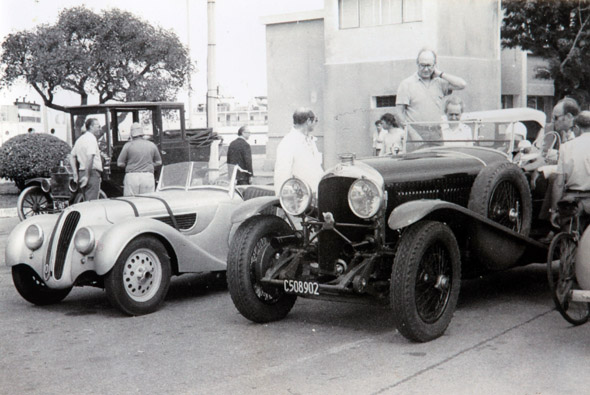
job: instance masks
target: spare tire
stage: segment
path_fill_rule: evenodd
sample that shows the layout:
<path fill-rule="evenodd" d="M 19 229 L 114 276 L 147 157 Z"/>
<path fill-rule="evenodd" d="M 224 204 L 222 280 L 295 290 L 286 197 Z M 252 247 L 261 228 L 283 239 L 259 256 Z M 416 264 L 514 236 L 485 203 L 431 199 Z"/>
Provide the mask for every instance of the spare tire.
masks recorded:
<path fill-rule="evenodd" d="M 529 235 L 531 227 L 532 213 L 532 200 L 529 185 L 523 171 L 515 164 L 508 162 L 497 162 L 483 168 L 475 179 L 471 191 L 468 204 L 469 209 L 517 232 L 525 236 Z"/>

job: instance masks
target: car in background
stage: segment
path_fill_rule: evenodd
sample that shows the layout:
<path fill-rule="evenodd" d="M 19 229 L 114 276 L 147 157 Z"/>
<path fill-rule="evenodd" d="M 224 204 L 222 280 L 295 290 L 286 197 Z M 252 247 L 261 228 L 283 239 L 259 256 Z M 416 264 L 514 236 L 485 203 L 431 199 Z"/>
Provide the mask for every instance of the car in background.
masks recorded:
<path fill-rule="evenodd" d="M 474 137 L 467 141 L 411 141 L 408 128 L 426 125 L 406 125 L 405 154 L 358 159 L 352 154 L 343 154 L 339 163 L 326 171 L 319 184 L 317 195 L 312 195 L 310 186 L 298 178 L 291 178 L 280 187 L 280 195 L 251 199 L 232 214 L 232 223 L 240 224 L 229 248 L 227 275 L 229 291 L 235 306 L 242 315 L 253 322 L 264 323 L 285 318 L 299 297 L 376 304 L 391 307 L 398 331 L 411 341 L 426 342 L 441 336 L 448 326 L 456 307 L 462 278 L 471 277 L 530 263 L 545 261 L 547 250 L 545 245 L 529 237 L 534 212 L 528 178 L 516 159 L 520 149 L 515 136 L 515 121 L 528 121 L 528 116 L 513 119 L 512 112 L 509 119 L 484 120 L 474 116 L 470 123 Z M 535 141 L 543 136 L 544 117 L 540 126 L 523 137 Z M 278 215 L 269 214 L 268 209 L 281 210 Z"/>
<path fill-rule="evenodd" d="M 8 237 L 5 262 L 11 269 L 15 288 L 24 299 L 36 305 L 47 305 L 62 301 L 74 286 L 94 286 L 104 288 L 111 303 L 125 313 L 132 315 L 148 314 L 157 309 L 166 296 L 171 276 L 186 273 L 214 272 L 225 273 L 229 241 L 236 227 L 230 220 L 232 214 L 245 201 L 254 196 L 275 194 L 271 188 L 235 185 L 236 166 L 210 167 L 208 162 L 181 162 L 163 166 L 156 192 L 130 197 L 122 197 L 84 202 L 67 207 L 59 214 L 33 216 L 18 224 Z"/>
<path fill-rule="evenodd" d="M 65 107 L 70 116 L 70 141 L 72 145 L 83 132 L 83 125 L 88 118 L 96 118 L 102 127 L 104 134 L 99 140 L 99 146 L 103 162 L 103 171 L 100 198 L 122 196 L 125 169 L 117 167 L 117 159 L 125 143 L 130 140 L 129 130 L 133 122 L 138 122 L 143 125 L 148 138 L 154 142 L 158 148 L 162 158 L 163 165 L 188 161 L 209 161 L 212 150 L 217 157 L 219 138 L 209 129 L 187 129 L 185 123 L 185 112 L 183 103 L 173 102 L 127 102 Z M 76 184 L 72 182 L 72 169 L 69 169 L 69 160 L 65 157 L 61 164 L 53 169 L 49 178 L 38 178 L 27 180 L 17 203 L 17 212 L 21 220 L 34 215 L 59 212 L 69 205 L 81 201 L 83 197 L 78 191 Z"/>

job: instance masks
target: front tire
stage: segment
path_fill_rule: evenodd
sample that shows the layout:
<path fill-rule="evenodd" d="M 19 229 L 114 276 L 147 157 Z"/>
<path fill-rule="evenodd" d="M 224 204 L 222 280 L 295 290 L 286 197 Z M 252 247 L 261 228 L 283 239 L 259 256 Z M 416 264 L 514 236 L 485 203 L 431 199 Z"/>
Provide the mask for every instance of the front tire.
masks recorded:
<path fill-rule="evenodd" d="M 440 337 L 449 325 L 456 307 L 460 288 L 461 269 L 459 248 L 452 230 L 443 223 L 431 221 L 422 221 L 413 225 L 403 233 L 393 265 L 390 295 L 396 325 L 400 333 L 409 340 L 417 342 L 426 342 Z"/>
<path fill-rule="evenodd" d="M 275 261 L 275 256 L 279 251 L 271 247 L 269 240 L 273 237 L 291 234 L 292 230 L 286 222 L 276 216 L 268 215 L 257 215 L 246 220 L 238 229 L 230 245 L 227 270 L 228 288 L 234 305 L 245 318 L 257 323 L 264 323 L 283 319 L 291 310 L 296 300 L 296 295 L 285 294 L 281 289 L 268 287 L 264 287 L 259 281 L 267 270 Z"/>
<path fill-rule="evenodd" d="M 553 301 L 557 309 L 564 319 L 574 325 L 581 325 L 588 321 L 590 314 L 590 304 L 583 302 L 575 302 L 571 300 L 571 291 L 580 289 L 575 276 L 575 260 L 577 247 L 577 243 L 571 234 L 562 232 L 555 236 L 550 245 L 548 253 L 547 268 L 547 275 Z M 557 262 L 558 267 L 556 271 L 553 268 L 553 262 Z"/>
<path fill-rule="evenodd" d="M 70 292 L 72 288 L 60 289 L 50 289 L 33 269 L 26 265 L 18 265 L 12 267 L 12 274 L 13 282 L 18 293 L 26 300 L 36 305 L 42 306 L 54 304 L 61 302 Z"/>
<path fill-rule="evenodd" d="M 53 203 L 50 195 L 49 195 L 42 190 L 40 186 L 34 185 L 26 188 L 19 194 L 17 202 L 17 210 L 18 216 L 21 221 L 32 216 L 51 213 L 53 209 Z"/>
<path fill-rule="evenodd" d="M 523 172 L 517 165 L 507 162 L 497 162 L 484 167 L 477 176 L 472 187 L 467 208 L 484 216 L 525 236 L 529 235 L 531 227 L 532 215 L 532 201 L 528 182 Z"/>
<path fill-rule="evenodd" d="M 105 276 L 105 288 L 107 296 L 112 305 L 129 315 L 142 315 L 154 312 L 160 305 L 167 294 L 170 282 L 171 272 L 170 259 L 166 250 L 160 241 L 153 237 L 141 236 L 129 242 L 110 271 Z"/>

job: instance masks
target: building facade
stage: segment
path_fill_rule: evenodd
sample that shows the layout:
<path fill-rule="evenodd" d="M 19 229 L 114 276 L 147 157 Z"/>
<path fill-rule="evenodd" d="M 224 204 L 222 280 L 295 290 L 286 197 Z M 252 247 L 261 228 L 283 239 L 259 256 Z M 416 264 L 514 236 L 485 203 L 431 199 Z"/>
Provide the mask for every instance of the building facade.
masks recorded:
<path fill-rule="evenodd" d="M 502 55 L 500 38 L 501 8 L 500 0 L 325 0 L 323 10 L 295 14 L 271 16 L 264 19 L 266 30 L 269 139 L 267 149 L 267 167 L 272 168 L 278 143 L 291 127 L 293 111 L 298 107 L 310 107 L 321 118 L 315 133 L 319 140 L 318 145 L 324 154 L 324 164 L 327 168 L 337 162 L 339 153 L 354 152 L 358 157 L 371 155 L 371 137 L 375 121 L 384 113 L 394 112 L 397 89 L 401 81 L 416 72 L 416 56 L 420 49 L 427 47 L 437 52 L 439 69 L 458 75 L 467 81 L 469 87 L 456 93 L 465 101 L 467 111 L 526 106 L 529 96 L 527 84 L 528 67 L 535 67 L 537 60 L 527 62 L 527 55 L 517 50 L 512 56 L 516 65 L 505 66 L 511 55 Z M 539 97 L 549 95 L 546 84 L 541 83 L 536 91 Z M 509 70 L 514 74 L 505 83 L 503 77 Z"/>

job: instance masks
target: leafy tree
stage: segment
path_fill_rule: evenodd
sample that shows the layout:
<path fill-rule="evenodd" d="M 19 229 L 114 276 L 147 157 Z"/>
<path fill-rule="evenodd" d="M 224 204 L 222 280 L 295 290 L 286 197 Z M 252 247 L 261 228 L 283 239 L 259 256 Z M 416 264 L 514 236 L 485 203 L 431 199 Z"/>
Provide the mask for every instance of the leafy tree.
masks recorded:
<path fill-rule="evenodd" d="M 550 67 L 550 76 L 554 79 L 555 89 L 555 97 L 560 98 L 568 95 L 577 98 L 580 103 L 587 103 L 590 86 L 590 0 L 532 0 L 522 1 L 513 0 L 501 2 L 505 13 L 501 30 L 503 47 L 513 48 L 518 47 L 529 51 L 533 54 L 548 59 Z"/>
<path fill-rule="evenodd" d="M 75 7 L 61 12 L 55 25 L 41 25 L 32 30 L 10 34 L 2 44 L 2 54 L 0 61 L 2 76 L 0 87 L 9 87 L 16 81 L 23 78 L 38 92 L 47 107 L 59 110 L 65 109 L 53 100 L 58 88 L 79 94 L 81 104 L 88 104 L 89 95 L 98 94 L 100 104 L 110 100 L 121 101 L 160 101 L 173 100 L 179 88 L 183 86 L 186 76 L 192 69 L 188 52 L 175 33 L 153 26 L 129 13 L 118 9 L 107 10 L 98 14 L 84 7 Z"/>

